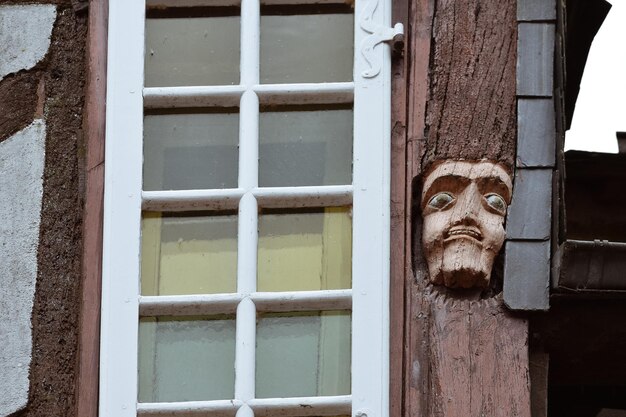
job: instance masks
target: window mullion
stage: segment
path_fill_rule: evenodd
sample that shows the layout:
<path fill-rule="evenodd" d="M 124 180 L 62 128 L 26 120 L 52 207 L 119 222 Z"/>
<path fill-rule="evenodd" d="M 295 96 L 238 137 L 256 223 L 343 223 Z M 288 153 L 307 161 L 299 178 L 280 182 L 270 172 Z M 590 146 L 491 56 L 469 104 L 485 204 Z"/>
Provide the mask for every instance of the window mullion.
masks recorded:
<path fill-rule="evenodd" d="M 353 279 L 353 322 L 352 369 L 353 415 L 365 414 L 370 417 L 389 415 L 388 382 L 389 378 L 389 230 L 390 126 L 390 55 L 389 46 L 383 43 L 370 50 L 360 48 L 368 44 L 368 37 L 376 36 L 376 28 L 390 27 L 391 6 L 388 0 L 363 0 L 355 3 L 355 55 L 354 78 L 355 83 L 354 122 L 354 169 L 353 260 L 353 276 L 360 279 Z"/>
<path fill-rule="evenodd" d="M 141 203 L 143 105 L 142 98 L 143 75 L 144 1 L 128 2 L 118 0 L 110 2 L 109 46 L 107 104 L 105 193 L 104 200 L 102 317 L 101 322 L 101 354 L 100 417 L 134 417 L 137 398 L 137 380 L 139 265 Z"/>

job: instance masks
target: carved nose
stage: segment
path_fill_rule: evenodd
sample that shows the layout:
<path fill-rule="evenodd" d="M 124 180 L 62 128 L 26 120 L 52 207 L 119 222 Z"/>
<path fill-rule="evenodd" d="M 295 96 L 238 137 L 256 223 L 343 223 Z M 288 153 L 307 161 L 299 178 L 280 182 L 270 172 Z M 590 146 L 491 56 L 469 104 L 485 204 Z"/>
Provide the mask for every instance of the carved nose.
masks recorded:
<path fill-rule="evenodd" d="M 455 221 L 464 222 L 477 223 L 482 205 L 481 200 L 482 197 L 476 185 L 472 183 L 458 196 L 458 200 L 455 208 L 457 212 Z"/>

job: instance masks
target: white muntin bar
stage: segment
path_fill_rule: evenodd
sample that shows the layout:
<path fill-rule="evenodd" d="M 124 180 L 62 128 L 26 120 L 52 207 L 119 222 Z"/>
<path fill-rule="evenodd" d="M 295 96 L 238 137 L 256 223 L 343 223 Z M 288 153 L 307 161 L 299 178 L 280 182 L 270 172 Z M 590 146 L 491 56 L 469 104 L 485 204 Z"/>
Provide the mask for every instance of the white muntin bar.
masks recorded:
<path fill-rule="evenodd" d="M 147 0 L 147 5 L 150 7 L 160 8 L 167 7 L 204 7 L 239 6 L 240 2 L 239 0 Z M 353 4 L 349 1 L 333 0 L 261 0 L 261 4 L 266 5 L 288 5 L 311 4 L 334 4 L 338 3 Z"/>
<path fill-rule="evenodd" d="M 258 131 L 259 127 L 259 105 L 258 98 L 254 92 L 250 90 L 242 95 L 240 111 L 239 150 L 239 188 L 248 191 L 258 186 L 258 166 L 259 150 L 258 139 L 259 135 Z"/>
<path fill-rule="evenodd" d="M 241 96 L 246 89 L 241 86 L 222 86 L 200 87 L 193 86 L 191 87 L 162 87 L 144 88 L 143 92 L 144 100 L 144 107 L 149 109 L 154 108 L 206 107 L 235 107 L 239 106 Z"/>
<path fill-rule="evenodd" d="M 306 311 L 331 310 L 350 310 L 352 305 L 352 290 L 347 289 L 345 290 L 302 291 L 288 292 L 259 292 L 251 294 L 250 297 L 254 302 L 258 311 L 286 312 L 291 311 Z"/>
<path fill-rule="evenodd" d="M 353 189 L 352 185 L 341 185 L 339 186 L 318 186 L 296 187 L 266 187 L 253 189 L 252 192 L 256 197 L 260 207 L 269 208 L 274 208 L 321 207 L 332 206 L 351 205 Z"/>
<path fill-rule="evenodd" d="M 237 411 L 236 417 L 254 417 L 254 413 L 252 409 L 246 404 L 242 405 Z"/>
<path fill-rule="evenodd" d="M 178 402 L 164 403 L 166 402 L 154 403 L 139 403 L 137 407 L 137 415 L 145 417 L 170 416 L 174 415 L 178 417 L 197 417 L 209 415 L 213 417 L 231 417 L 235 415 L 242 402 L 235 400 L 219 400 L 215 401 L 200 401 Z"/>
<path fill-rule="evenodd" d="M 244 298 L 239 304 L 237 309 L 236 326 L 236 348 L 235 371 L 235 399 L 246 402 L 255 397 L 255 366 L 256 344 L 256 309 L 253 301 L 249 298 Z"/>
<path fill-rule="evenodd" d="M 269 104 L 273 105 L 284 104 L 323 104 L 352 103 L 354 95 L 354 82 L 338 82 L 336 83 L 296 84 L 267 84 L 254 86 L 254 90 L 258 95 L 260 99 L 260 103 L 265 105 Z"/>
<path fill-rule="evenodd" d="M 237 290 L 240 294 L 247 295 L 256 291 L 257 271 L 256 273 L 257 261 L 258 221 L 257 212 L 258 210 L 255 198 L 252 194 L 248 193 L 241 200 L 239 209 L 238 230 L 237 278 Z"/>
<path fill-rule="evenodd" d="M 170 316 L 193 315 L 205 315 L 234 313 L 243 296 L 236 293 L 234 294 L 219 294 L 185 295 L 161 296 L 141 296 L 139 302 L 139 314 L 144 317 L 149 316 L 167 315 Z"/>
<path fill-rule="evenodd" d="M 209 6 L 213 7 L 234 6 L 239 6 L 241 0 L 145 0 L 148 7 L 160 8 L 169 7 L 198 7 Z"/>
<path fill-rule="evenodd" d="M 241 74 L 241 79 L 240 83 L 248 89 L 259 83 L 260 23 L 260 7 L 259 0 L 241 0 L 241 58 L 240 62 Z"/>
<path fill-rule="evenodd" d="M 244 190 L 240 189 L 217 189 L 213 190 L 186 190 L 164 191 L 146 191 L 142 192 L 142 210 L 167 211 L 184 211 L 207 210 L 236 210 L 238 206 L 239 201 L 244 194 Z"/>
<path fill-rule="evenodd" d="M 296 416 L 326 416 L 351 415 L 352 400 L 350 395 L 342 396 L 310 397 L 256 399 L 248 401 L 248 405 L 253 409 L 256 417 L 267 416 L 277 417 Z"/>

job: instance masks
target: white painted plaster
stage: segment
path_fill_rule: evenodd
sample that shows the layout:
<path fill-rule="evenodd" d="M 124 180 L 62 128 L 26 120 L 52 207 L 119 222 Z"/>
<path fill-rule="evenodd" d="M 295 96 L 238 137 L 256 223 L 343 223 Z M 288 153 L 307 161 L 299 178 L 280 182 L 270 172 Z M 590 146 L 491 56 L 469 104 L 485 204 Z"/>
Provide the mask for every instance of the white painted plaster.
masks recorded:
<path fill-rule="evenodd" d="M 37 273 L 37 256 L 42 198 L 46 127 L 44 120 L 35 120 L 32 124 L 0 144 L 0 416 L 6 416 L 26 406 L 28 398 L 29 384 L 29 373 L 32 346 L 31 319 Z"/>
<path fill-rule="evenodd" d="M 56 16 L 56 9 L 54 5 L 14 5 L 12 6 L 0 6 L 0 80 L 9 74 L 35 66 L 45 55 L 49 49 L 51 33 Z"/>

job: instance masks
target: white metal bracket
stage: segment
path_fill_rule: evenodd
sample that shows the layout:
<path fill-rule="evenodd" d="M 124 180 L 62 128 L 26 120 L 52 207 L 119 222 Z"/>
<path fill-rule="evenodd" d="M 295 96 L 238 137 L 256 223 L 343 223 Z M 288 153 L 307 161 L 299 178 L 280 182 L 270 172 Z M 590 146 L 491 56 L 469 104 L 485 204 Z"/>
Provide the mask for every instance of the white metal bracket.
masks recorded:
<path fill-rule="evenodd" d="M 374 53 L 374 48 L 379 44 L 385 42 L 394 42 L 403 41 L 404 37 L 404 27 L 402 23 L 397 23 L 391 28 L 374 22 L 374 14 L 379 5 L 379 0 L 373 0 L 366 5 L 361 16 L 360 27 L 370 35 L 365 37 L 361 43 L 361 53 L 370 68 L 361 73 L 362 77 L 367 78 L 374 78 L 380 73 L 382 66 L 382 60 L 381 56 Z"/>

